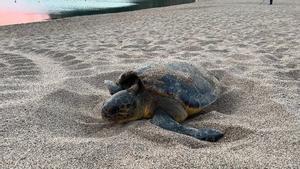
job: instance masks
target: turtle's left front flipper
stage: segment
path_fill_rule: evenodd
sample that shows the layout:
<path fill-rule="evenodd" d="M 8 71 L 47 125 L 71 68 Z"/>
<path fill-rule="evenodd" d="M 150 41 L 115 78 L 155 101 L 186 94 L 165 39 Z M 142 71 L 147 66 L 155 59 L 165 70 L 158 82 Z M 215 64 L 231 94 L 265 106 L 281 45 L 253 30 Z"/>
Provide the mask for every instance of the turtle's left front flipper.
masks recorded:
<path fill-rule="evenodd" d="M 200 140 L 209 141 L 215 142 L 216 141 L 223 137 L 223 133 L 217 130 L 208 128 L 204 128 L 198 129 L 194 128 L 186 127 L 180 124 L 176 121 L 167 113 L 162 110 L 159 109 L 155 111 L 155 114 L 153 118 L 151 119 L 151 123 L 152 123 L 164 129 L 183 134 L 191 136 Z"/>

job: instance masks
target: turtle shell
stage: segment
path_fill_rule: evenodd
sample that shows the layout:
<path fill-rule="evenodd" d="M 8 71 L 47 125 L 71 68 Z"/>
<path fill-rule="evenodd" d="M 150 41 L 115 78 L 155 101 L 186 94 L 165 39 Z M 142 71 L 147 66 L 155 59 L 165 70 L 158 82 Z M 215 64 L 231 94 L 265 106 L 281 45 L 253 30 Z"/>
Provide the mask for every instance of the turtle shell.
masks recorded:
<path fill-rule="evenodd" d="M 173 98 L 179 101 L 186 106 L 196 109 L 201 109 L 205 107 L 214 102 L 217 98 L 219 94 L 219 83 L 217 79 L 207 71 L 204 69 L 199 69 L 192 65 L 187 63 L 181 62 L 170 62 L 172 63 L 148 64 L 143 66 L 132 71 L 129 71 L 122 74 L 117 82 L 124 89 L 129 87 L 137 82 L 137 80 L 141 82 L 146 90 L 150 91 L 156 94 Z"/>

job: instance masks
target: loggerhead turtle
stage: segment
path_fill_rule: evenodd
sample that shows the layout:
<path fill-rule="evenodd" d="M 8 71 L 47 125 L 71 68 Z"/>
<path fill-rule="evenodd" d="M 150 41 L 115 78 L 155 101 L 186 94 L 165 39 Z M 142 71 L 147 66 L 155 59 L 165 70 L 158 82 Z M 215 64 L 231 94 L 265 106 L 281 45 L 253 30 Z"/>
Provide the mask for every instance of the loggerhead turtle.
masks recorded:
<path fill-rule="evenodd" d="M 103 119 L 113 122 L 121 123 L 144 118 L 152 118 L 150 122 L 164 129 L 183 134 L 188 135 L 201 140 L 212 141 L 218 141 L 223 135 L 220 131 L 209 128 L 203 128 L 199 129 L 183 126 L 180 123 L 190 116 L 200 112 L 200 110 L 214 102 L 218 97 L 219 93 L 218 80 L 206 70 L 197 68 L 190 64 L 182 62 L 170 62 L 172 63 L 149 64 L 134 70 L 122 73 L 116 83 L 108 80 L 103 81 L 112 96 L 106 101 L 103 104 L 101 112 Z"/>

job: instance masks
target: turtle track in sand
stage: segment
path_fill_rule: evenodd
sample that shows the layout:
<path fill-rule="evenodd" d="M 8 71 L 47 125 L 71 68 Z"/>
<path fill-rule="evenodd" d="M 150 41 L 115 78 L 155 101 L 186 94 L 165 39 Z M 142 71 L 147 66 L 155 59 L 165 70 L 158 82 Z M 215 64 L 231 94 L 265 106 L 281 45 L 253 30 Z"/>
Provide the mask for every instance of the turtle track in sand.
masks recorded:
<path fill-rule="evenodd" d="M 0 108 L 4 108 L 8 106 L 12 106 L 18 104 L 24 104 L 30 101 L 37 99 L 55 89 L 53 84 L 62 81 L 64 76 L 64 71 L 57 71 L 62 69 L 61 67 L 53 63 L 51 59 L 37 55 L 32 54 L 23 52 L 5 52 L 0 54 L 0 91 Z"/>
<path fill-rule="evenodd" d="M 0 49 L 5 52 L 0 54 L 0 108 L 5 108 L 10 106 L 24 104 L 30 101 L 41 99 L 46 96 L 54 92 L 66 84 L 74 84 L 67 88 L 71 90 L 79 90 L 84 84 L 80 83 L 80 78 L 92 75 L 93 73 L 93 66 L 90 64 L 84 61 L 70 51 L 60 51 L 55 48 L 59 44 L 47 44 L 47 37 L 42 38 L 37 39 L 37 43 L 33 42 L 29 39 L 24 38 L 22 41 L 15 41 L 12 39 L 9 41 L 3 42 Z"/>
<path fill-rule="evenodd" d="M 102 82 L 97 80 L 93 83 L 97 76 L 92 65 L 89 60 L 84 58 L 84 55 L 80 55 L 71 51 L 63 51 L 47 46 L 40 44 L 46 44 L 43 39 L 39 44 L 24 41 L 22 42 L 10 42 L 11 45 L 4 47 L 4 51 L 11 51 L 1 55 L 0 60 L 0 76 L 3 80 L 0 81 L 1 89 L 5 92 L 4 96 L 0 95 L 0 99 L 8 101 L 0 103 L 0 109 L 6 110 L 10 106 L 17 106 L 21 108 L 25 103 L 32 103 L 34 100 L 39 103 L 31 112 L 31 117 L 27 117 L 33 120 L 35 125 L 39 125 L 41 130 L 55 131 L 56 135 L 70 135 L 78 133 L 86 128 L 84 124 L 88 121 L 93 123 L 98 117 L 91 111 L 101 98 L 99 94 Z M 57 126 L 63 126 L 67 124 L 71 128 L 65 127 L 62 131 L 57 131 Z M 22 96 L 20 92 L 26 92 Z"/>
<path fill-rule="evenodd" d="M 3 129 L 9 133 L 7 137 L 14 135 L 18 135 L 28 130 L 35 130 L 30 134 L 34 141 L 42 142 L 41 133 L 50 132 L 55 136 L 73 136 L 78 134 L 85 135 L 96 132 L 100 126 L 88 125 L 85 123 L 95 123 L 98 118 L 91 110 L 101 97 L 97 94 L 99 86 L 88 83 L 90 78 L 94 79 L 95 73 L 91 64 L 79 56 L 71 52 L 65 51 L 64 52 L 40 45 L 36 45 L 25 41 L 15 42 L 11 41 L 11 45 L 7 46 L 0 46 L 0 50 L 4 51 L 0 56 L 0 111 L 3 118 L 7 120 L 2 123 Z M 16 148 L 21 143 L 7 142 Z M 21 124 L 19 125 L 11 125 L 13 124 Z M 56 127 L 58 126 L 66 126 L 64 127 Z"/>

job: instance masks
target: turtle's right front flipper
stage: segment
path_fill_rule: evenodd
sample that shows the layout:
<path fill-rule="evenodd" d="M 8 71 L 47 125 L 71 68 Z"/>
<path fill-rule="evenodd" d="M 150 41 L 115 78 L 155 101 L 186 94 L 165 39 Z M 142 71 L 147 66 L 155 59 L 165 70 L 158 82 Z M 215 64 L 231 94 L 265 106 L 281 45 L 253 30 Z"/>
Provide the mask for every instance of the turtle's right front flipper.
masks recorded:
<path fill-rule="evenodd" d="M 122 88 L 118 85 L 112 81 L 108 80 L 105 80 L 104 83 L 107 88 L 109 91 L 111 95 L 112 95 L 122 90 Z"/>
<path fill-rule="evenodd" d="M 153 119 L 151 119 L 151 123 L 152 123 L 164 129 L 183 134 L 191 136 L 200 140 L 209 141 L 215 142 L 216 141 L 223 137 L 223 133 L 214 129 L 206 128 L 197 129 L 195 128 L 186 127 L 180 124 L 176 121 L 167 113 L 162 111 L 163 110 L 158 109 L 157 111 L 156 109 Z"/>

